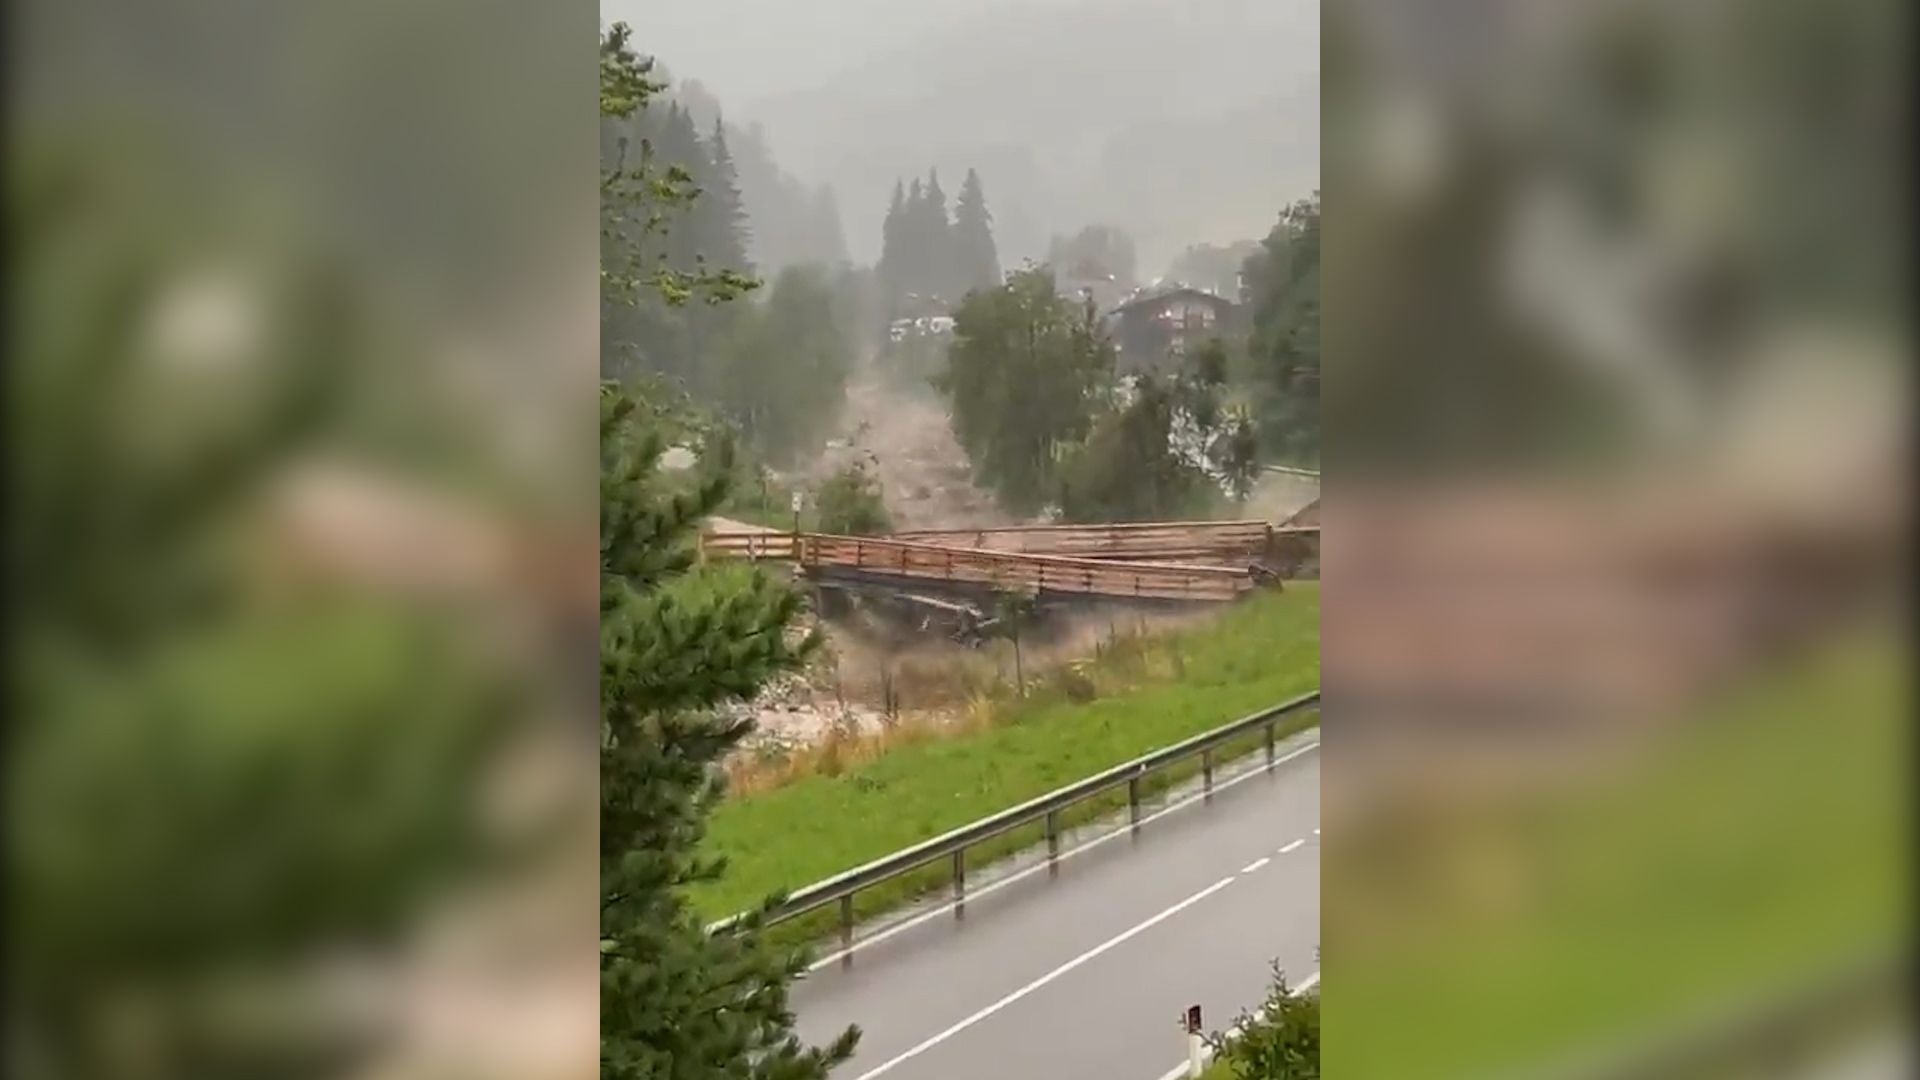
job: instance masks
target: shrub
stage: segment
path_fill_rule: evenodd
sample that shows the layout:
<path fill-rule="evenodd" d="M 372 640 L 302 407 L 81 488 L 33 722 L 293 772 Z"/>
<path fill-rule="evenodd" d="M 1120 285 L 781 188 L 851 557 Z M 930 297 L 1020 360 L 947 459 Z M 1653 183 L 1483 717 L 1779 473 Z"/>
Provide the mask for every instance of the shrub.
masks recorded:
<path fill-rule="evenodd" d="M 892 531 L 892 522 L 885 505 L 879 481 L 868 469 L 864 461 L 856 460 L 824 482 L 816 493 L 818 528 L 821 532 L 839 535 L 877 535 Z"/>
<path fill-rule="evenodd" d="M 1216 1035 L 1214 1044 L 1219 1060 L 1229 1065 L 1232 1075 L 1243 1080 L 1317 1080 L 1320 1076 L 1320 1006 L 1318 989 L 1298 994 L 1291 992 L 1277 966 L 1267 1000 L 1254 1014 L 1243 1014 L 1238 1023 L 1239 1035 L 1230 1042 Z"/>

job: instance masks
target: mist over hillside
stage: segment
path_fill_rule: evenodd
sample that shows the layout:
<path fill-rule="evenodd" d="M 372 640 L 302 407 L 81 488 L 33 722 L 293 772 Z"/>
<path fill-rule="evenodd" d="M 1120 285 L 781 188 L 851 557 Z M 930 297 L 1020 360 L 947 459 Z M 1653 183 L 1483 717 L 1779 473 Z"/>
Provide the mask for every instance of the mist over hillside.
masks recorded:
<path fill-rule="evenodd" d="M 870 263 L 879 255 L 881 222 L 895 179 L 937 170 L 950 186 L 975 167 L 984 183 L 1004 264 L 1043 257 L 1050 238 L 1098 221 L 1118 225 L 1134 235 L 1143 273 L 1157 276 L 1188 244 L 1264 236 L 1280 207 L 1318 186 L 1319 5 L 1301 0 L 1048 0 L 1011 7 L 821 0 L 798 19 L 786 0 L 727 0 L 654 16 L 633 0 L 609 1 L 604 17 L 633 19 L 652 49 L 678 73 L 700 80 L 725 102 L 729 123 L 761 125 L 782 166 L 809 185 L 832 187 L 852 259 Z M 724 24 L 729 53 L 711 53 L 711 36 Z"/>

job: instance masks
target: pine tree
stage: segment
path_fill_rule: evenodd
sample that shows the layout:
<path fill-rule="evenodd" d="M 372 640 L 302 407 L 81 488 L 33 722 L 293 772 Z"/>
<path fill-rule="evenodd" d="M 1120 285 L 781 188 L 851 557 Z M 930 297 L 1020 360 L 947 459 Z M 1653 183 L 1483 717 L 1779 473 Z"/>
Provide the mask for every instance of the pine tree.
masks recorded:
<path fill-rule="evenodd" d="M 924 188 L 918 177 L 910 181 L 903 219 L 903 276 L 902 287 L 915 305 L 924 302 L 926 273 L 925 198 Z"/>
<path fill-rule="evenodd" d="M 896 178 L 889 207 L 883 222 L 882 237 L 882 252 L 877 269 L 883 286 L 890 318 L 898 313 L 902 293 L 905 267 L 905 239 L 907 204 L 904 189 L 900 180 Z"/>
<path fill-rule="evenodd" d="M 751 233 L 748 216 L 745 210 L 734 160 L 728 148 L 723 121 L 716 119 L 708 145 L 711 167 L 707 186 L 700 204 L 705 220 L 701 238 L 706 244 L 704 250 L 708 263 L 717 268 L 750 273 L 752 269 L 748 254 Z"/>
<path fill-rule="evenodd" d="M 696 209 L 677 217 L 665 226 L 667 262 L 676 270 L 691 271 L 700 265 L 703 243 L 700 205 L 711 176 L 711 161 L 697 133 L 690 113 L 676 102 L 668 107 L 656 153 L 661 160 L 683 166 L 691 180 L 686 199 Z"/>
<path fill-rule="evenodd" d="M 1001 273 L 995 242 L 991 231 L 992 215 L 987 207 L 982 184 L 975 170 L 969 169 L 956 206 L 953 233 L 954 260 L 956 269 L 956 296 L 977 289 L 991 288 L 1001 283 Z"/>
<path fill-rule="evenodd" d="M 926 296 L 957 300 L 959 294 L 953 288 L 955 281 L 952 235 L 946 196 L 940 185 L 936 169 L 930 170 L 928 182 L 923 192 L 920 223 L 922 262 L 921 294 Z"/>
<path fill-rule="evenodd" d="M 612 384 L 601 392 L 601 1076 L 607 1080 L 724 1076 L 771 1080 L 823 1080 L 831 1067 L 850 1056 L 859 1033 L 850 1028 L 825 1049 L 807 1048 L 793 1034 L 786 986 L 801 971 L 802 959 L 766 945 L 755 918 L 732 930 L 711 935 L 684 899 L 688 885 L 713 877 L 720 868 L 697 857 L 706 817 L 721 792 L 716 766 L 753 726 L 711 711 L 724 701 L 748 699 L 770 675 L 794 668 L 814 642 L 789 635 L 798 595 L 759 572 L 745 577 L 696 569 L 693 542 L 702 521 L 726 495 L 725 476 L 711 477 L 693 492 L 671 492 L 657 469 L 665 441 L 649 429 L 641 402 Z"/>
<path fill-rule="evenodd" d="M 849 1057 L 858 1032 L 850 1029 L 825 1049 L 804 1048 L 793 1034 L 786 989 L 802 961 L 767 947 L 751 918 L 735 931 L 711 936 L 685 901 L 685 888 L 719 871 L 696 856 L 706 816 L 719 795 L 716 766 L 752 726 L 713 715 L 713 705 L 750 696 L 770 673 L 792 668 L 812 643 L 788 636 L 798 599 L 763 575 L 708 574 L 693 569 L 694 530 L 727 494 L 722 469 L 690 491 L 670 491 L 657 468 L 665 442 L 650 426 L 660 412 L 611 384 L 601 391 L 601 645 L 600 870 L 601 1076 L 623 1080 L 665 1080 L 721 1076 L 759 1080 L 823 1080 L 831 1066 Z M 627 28 L 617 23 L 602 45 L 602 115 L 629 116 L 643 109 L 655 85 L 625 73 L 644 69 L 627 46 Z M 701 289 L 709 299 L 738 295 L 738 283 L 722 276 L 710 292 L 706 281 L 654 276 L 619 297 L 636 310 L 642 297 L 673 308 Z M 683 112 L 674 109 L 663 127 L 662 144 L 687 139 L 698 154 L 698 140 Z M 641 232 L 658 231 L 657 219 L 642 217 Z"/>

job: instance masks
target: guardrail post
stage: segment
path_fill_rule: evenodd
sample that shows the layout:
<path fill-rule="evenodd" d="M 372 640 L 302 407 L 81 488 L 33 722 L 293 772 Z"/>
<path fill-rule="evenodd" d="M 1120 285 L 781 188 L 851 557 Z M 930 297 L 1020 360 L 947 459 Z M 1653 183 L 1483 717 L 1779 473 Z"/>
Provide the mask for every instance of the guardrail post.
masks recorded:
<path fill-rule="evenodd" d="M 956 917 L 960 915 L 964 908 L 965 885 L 965 847 L 955 850 L 952 857 L 953 873 L 952 891 L 955 902 Z"/>
<path fill-rule="evenodd" d="M 1210 749 L 1202 752 L 1203 774 L 1203 791 L 1210 797 L 1214 784 L 1214 752 Z"/>
<path fill-rule="evenodd" d="M 852 951 L 854 924 L 854 914 L 853 895 L 849 893 L 840 898 L 839 904 L 840 924 L 840 937 L 842 948 L 842 967 L 850 967 L 852 963 Z"/>
<path fill-rule="evenodd" d="M 1060 848 L 1059 825 L 1057 811 L 1049 811 L 1045 816 L 1044 825 L 1048 848 L 1049 871 L 1050 875 L 1057 874 L 1057 862 Z"/>
<path fill-rule="evenodd" d="M 1270 771 L 1276 762 L 1276 734 L 1277 724 L 1270 722 L 1265 727 L 1265 756 L 1266 766 Z"/>
<path fill-rule="evenodd" d="M 1139 826 L 1141 816 L 1140 809 L 1140 796 L 1139 779 L 1136 775 L 1127 781 L 1130 824 L 1136 831 Z"/>

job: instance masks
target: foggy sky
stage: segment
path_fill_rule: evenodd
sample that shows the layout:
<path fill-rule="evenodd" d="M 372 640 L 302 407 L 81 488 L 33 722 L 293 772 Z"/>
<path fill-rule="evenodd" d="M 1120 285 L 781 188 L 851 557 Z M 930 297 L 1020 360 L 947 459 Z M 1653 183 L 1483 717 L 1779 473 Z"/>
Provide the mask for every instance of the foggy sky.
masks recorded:
<path fill-rule="evenodd" d="M 980 169 L 1005 264 L 1042 256 L 1048 236 L 1098 222 L 1120 224 L 1136 237 L 1143 275 L 1156 276 L 1186 244 L 1263 236 L 1282 206 L 1318 187 L 1318 0 L 1018 0 L 977 3 L 918 0 L 603 0 L 602 18 L 632 23 L 637 47 L 658 56 L 676 77 L 697 79 L 718 96 L 734 124 L 763 124 L 780 164 L 808 183 L 832 184 L 855 259 L 877 258 L 880 222 L 894 179 L 937 167 L 950 198 L 969 167 Z"/>

